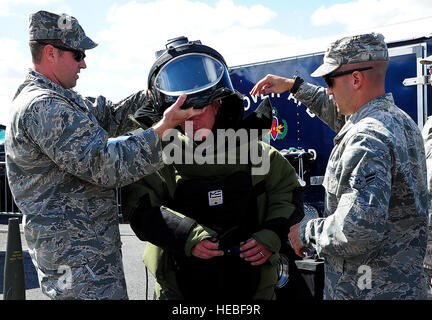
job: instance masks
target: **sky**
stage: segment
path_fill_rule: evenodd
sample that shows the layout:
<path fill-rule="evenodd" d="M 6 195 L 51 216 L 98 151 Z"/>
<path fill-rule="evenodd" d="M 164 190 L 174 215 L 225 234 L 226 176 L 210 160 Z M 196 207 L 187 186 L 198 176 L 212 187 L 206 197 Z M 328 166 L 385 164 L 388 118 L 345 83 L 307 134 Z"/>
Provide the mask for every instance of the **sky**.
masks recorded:
<path fill-rule="evenodd" d="M 329 43 L 343 36 L 371 32 L 382 32 L 387 42 L 410 39 L 422 36 L 432 36 L 432 0 L 301 0 L 141 0 L 132 1 L 124 0 L 0 0 L 0 124 L 6 125 L 12 98 L 32 64 L 28 44 L 28 23 L 29 15 L 40 10 L 46 10 L 60 14 L 65 13 L 77 18 L 87 35 L 99 44 L 95 49 L 86 51 L 86 69 L 81 71 L 77 86 L 73 88 L 85 97 L 102 95 L 115 102 L 147 87 L 147 75 L 155 59 L 154 52 L 164 48 L 166 40 L 183 35 L 214 48 L 222 54 L 230 67 L 305 54 L 323 52 Z"/>

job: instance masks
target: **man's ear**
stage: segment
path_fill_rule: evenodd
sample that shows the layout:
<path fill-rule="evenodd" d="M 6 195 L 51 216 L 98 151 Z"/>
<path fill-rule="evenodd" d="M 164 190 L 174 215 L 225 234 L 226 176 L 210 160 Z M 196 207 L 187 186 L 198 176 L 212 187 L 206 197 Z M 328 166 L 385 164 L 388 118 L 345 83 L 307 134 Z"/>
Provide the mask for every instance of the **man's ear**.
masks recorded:
<path fill-rule="evenodd" d="M 361 72 L 357 71 L 354 71 L 351 76 L 353 87 L 356 91 L 357 90 L 361 88 L 363 84 L 365 79 L 363 74 Z"/>
<path fill-rule="evenodd" d="M 50 45 L 46 45 L 43 50 L 43 54 L 45 58 L 46 58 L 49 63 L 53 63 L 55 58 L 55 56 L 54 47 Z"/>
<path fill-rule="evenodd" d="M 218 111 L 219 110 L 221 105 L 219 101 L 220 100 L 215 100 L 212 105 L 214 109 L 215 113 L 216 115 Z"/>

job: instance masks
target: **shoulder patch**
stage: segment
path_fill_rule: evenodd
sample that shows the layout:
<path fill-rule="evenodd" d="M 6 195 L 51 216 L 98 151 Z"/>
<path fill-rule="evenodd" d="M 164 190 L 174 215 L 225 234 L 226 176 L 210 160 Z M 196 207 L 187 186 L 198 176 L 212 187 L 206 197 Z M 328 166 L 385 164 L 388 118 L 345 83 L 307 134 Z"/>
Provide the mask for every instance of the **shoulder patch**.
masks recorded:
<path fill-rule="evenodd" d="M 349 180 L 350 186 L 355 189 L 359 190 L 363 188 L 370 183 L 374 181 L 376 177 L 376 173 L 375 172 L 364 176 L 364 175 L 351 176 Z"/>

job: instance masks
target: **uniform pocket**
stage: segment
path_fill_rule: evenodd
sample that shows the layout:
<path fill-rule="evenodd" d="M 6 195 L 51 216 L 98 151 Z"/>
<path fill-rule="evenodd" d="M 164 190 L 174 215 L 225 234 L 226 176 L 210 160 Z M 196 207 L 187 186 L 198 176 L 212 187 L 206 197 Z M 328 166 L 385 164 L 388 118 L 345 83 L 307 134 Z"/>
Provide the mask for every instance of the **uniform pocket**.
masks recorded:
<path fill-rule="evenodd" d="M 322 184 L 326 191 L 329 193 L 336 195 L 338 187 L 338 181 L 336 175 L 336 171 L 337 163 L 332 159 L 334 158 L 330 158 L 327 165 L 326 170 L 326 172 Z"/>
<path fill-rule="evenodd" d="M 100 243 L 96 237 L 90 238 L 79 238 L 68 229 L 49 233 L 48 231 L 43 233 L 37 230 L 33 230 L 26 228 L 26 239 L 33 259 L 36 263 L 38 268 L 45 272 L 57 272 L 66 267 L 76 267 L 87 263 L 90 261 L 94 261 L 100 258 Z"/>
<path fill-rule="evenodd" d="M 27 240 L 30 248 L 33 241 L 32 251 L 37 264 L 40 269 L 48 271 L 57 271 L 61 265 L 68 265 L 68 261 L 65 258 L 65 252 L 67 248 L 67 244 L 69 241 L 69 234 L 67 230 L 55 232 L 49 236 L 42 236 L 38 235 L 34 237 L 32 241 Z"/>

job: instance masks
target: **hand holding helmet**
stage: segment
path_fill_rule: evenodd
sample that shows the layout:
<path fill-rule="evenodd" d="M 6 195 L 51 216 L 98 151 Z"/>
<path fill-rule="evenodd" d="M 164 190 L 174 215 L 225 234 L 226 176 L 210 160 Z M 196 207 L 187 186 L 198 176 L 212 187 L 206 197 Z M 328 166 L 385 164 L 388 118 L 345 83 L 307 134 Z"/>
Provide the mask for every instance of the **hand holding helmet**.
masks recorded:
<path fill-rule="evenodd" d="M 160 138 L 162 138 L 166 130 L 174 128 L 185 121 L 191 118 L 204 112 L 204 109 L 192 109 L 194 108 L 182 109 L 181 107 L 186 99 L 186 94 L 184 94 L 179 96 L 174 104 L 170 107 L 164 111 L 162 120 L 153 125 L 153 129 L 156 131 Z"/>

